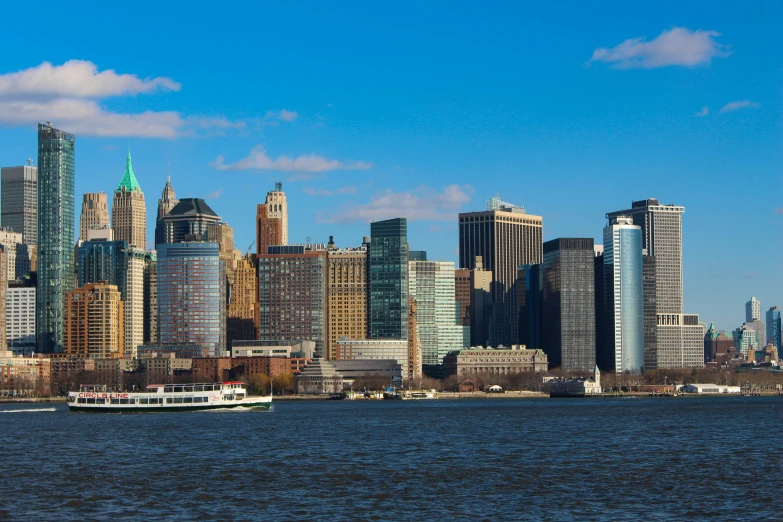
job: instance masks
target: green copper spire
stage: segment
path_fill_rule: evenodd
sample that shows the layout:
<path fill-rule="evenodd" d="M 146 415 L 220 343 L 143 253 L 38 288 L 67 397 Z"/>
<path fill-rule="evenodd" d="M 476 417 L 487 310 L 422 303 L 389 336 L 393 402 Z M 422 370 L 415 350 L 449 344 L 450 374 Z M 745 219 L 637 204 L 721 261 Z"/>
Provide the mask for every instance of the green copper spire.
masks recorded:
<path fill-rule="evenodd" d="M 125 171 L 121 181 L 116 191 L 121 192 L 123 188 L 127 191 L 135 191 L 142 192 L 141 188 L 133 171 L 130 150 L 128 152 Z"/>

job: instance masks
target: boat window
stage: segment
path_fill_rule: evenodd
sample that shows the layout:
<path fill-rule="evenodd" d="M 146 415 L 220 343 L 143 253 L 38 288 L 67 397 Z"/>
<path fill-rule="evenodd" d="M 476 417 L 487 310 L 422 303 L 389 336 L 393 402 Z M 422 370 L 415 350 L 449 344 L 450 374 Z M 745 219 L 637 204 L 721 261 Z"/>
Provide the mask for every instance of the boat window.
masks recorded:
<path fill-rule="evenodd" d="M 130 404 L 130 399 L 125 398 L 121 398 L 120 400 L 120 404 Z"/>
<path fill-rule="evenodd" d="M 78 403 L 82 404 L 86 403 L 86 399 L 80 398 L 78 399 Z"/>
<path fill-rule="evenodd" d="M 147 404 L 149 403 L 149 399 L 147 398 L 140 398 L 139 400 L 138 398 L 138 403 L 141 404 Z"/>
<path fill-rule="evenodd" d="M 106 400 L 103 398 L 100 398 L 96 399 L 96 404 L 105 404 Z"/>
<path fill-rule="evenodd" d="M 166 398 L 165 401 L 166 404 L 171 404 L 173 401 L 173 399 L 171 398 Z"/>
<path fill-rule="evenodd" d="M 149 398 L 149 404 L 157 404 L 159 403 L 159 399 L 157 398 Z"/>
<path fill-rule="evenodd" d="M 200 397 L 196 396 L 198 397 L 193 397 L 193 403 L 201 403 L 202 401 L 202 397 Z"/>
<path fill-rule="evenodd" d="M 173 403 L 177 404 L 181 404 L 183 402 L 183 398 L 181 397 L 175 397 L 171 400 L 173 400 Z"/>
<path fill-rule="evenodd" d="M 112 398 L 111 400 L 110 398 L 110 403 L 113 404 L 120 404 L 120 400 L 117 398 Z"/>
<path fill-rule="evenodd" d="M 193 398 L 191 397 L 184 397 L 183 399 L 183 403 L 193 403 Z"/>
<path fill-rule="evenodd" d="M 227 395 L 223 397 L 225 398 L 223 399 L 228 400 L 234 400 L 234 396 L 232 395 Z"/>
<path fill-rule="evenodd" d="M 184 391 L 192 392 L 194 390 L 194 386 L 192 385 L 187 385 L 185 386 L 184 387 Z"/>
<path fill-rule="evenodd" d="M 164 388 L 164 393 L 170 393 L 174 391 L 174 386 L 172 385 L 166 385 Z"/>

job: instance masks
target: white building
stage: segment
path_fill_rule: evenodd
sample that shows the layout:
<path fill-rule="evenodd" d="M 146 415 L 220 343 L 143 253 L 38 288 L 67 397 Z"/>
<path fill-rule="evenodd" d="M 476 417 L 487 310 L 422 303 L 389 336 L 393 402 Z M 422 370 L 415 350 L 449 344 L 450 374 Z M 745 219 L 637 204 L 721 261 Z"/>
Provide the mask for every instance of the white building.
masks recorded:
<path fill-rule="evenodd" d="M 558 378 L 544 381 L 548 386 L 550 397 L 581 397 L 600 394 L 602 391 L 600 380 L 600 372 L 596 364 L 592 378 Z"/>
<path fill-rule="evenodd" d="M 407 340 L 384 339 L 350 340 L 346 338 L 342 338 L 336 342 L 335 347 L 336 360 L 394 360 L 402 366 L 402 375 L 408 376 L 408 344 Z"/>
<path fill-rule="evenodd" d="M 260 346 L 238 347 L 234 346 L 231 351 L 231 356 L 235 358 L 240 357 L 278 357 L 289 358 L 291 355 L 291 346 Z"/>
<path fill-rule="evenodd" d="M 36 335 L 35 326 L 36 287 L 9 286 L 6 293 L 6 336 L 8 348 L 16 354 L 29 354 L 35 350 L 36 344 Z"/>
<path fill-rule="evenodd" d="M 6 259 L 7 269 L 6 273 L 8 280 L 16 280 L 16 269 L 17 245 L 22 243 L 22 233 L 15 232 L 8 227 L 0 227 L 0 245 L 3 247 Z"/>
<path fill-rule="evenodd" d="M 146 252 L 141 249 L 130 247 L 127 255 L 126 294 L 122 297 L 125 303 L 124 310 L 124 353 L 126 358 L 137 358 L 137 348 L 144 343 L 144 277 Z"/>
<path fill-rule="evenodd" d="M 740 386 L 734 386 L 711 384 L 700 384 L 694 383 L 685 385 L 679 387 L 680 390 L 687 393 L 706 394 L 740 394 L 741 390 Z"/>
<path fill-rule="evenodd" d="M 746 311 L 746 322 L 761 321 L 761 306 L 760 301 L 755 298 L 756 297 L 751 297 L 751 300 L 746 303 L 745 307 Z"/>

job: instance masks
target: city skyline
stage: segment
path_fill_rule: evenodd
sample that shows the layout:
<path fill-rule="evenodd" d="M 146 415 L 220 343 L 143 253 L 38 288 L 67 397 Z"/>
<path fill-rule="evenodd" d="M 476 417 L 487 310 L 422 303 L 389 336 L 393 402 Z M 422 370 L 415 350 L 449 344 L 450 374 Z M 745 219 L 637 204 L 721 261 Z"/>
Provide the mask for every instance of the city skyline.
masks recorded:
<path fill-rule="evenodd" d="M 284 49 L 301 29 L 286 35 L 275 29 L 267 36 L 284 42 L 263 56 L 270 73 L 239 67 L 243 53 L 204 55 L 205 70 L 222 64 L 219 85 L 187 66 L 133 59 L 113 44 L 102 50 L 84 45 L 95 36 L 78 36 L 56 51 L 30 41 L 0 69 L 0 166 L 20 166 L 35 155 L 35 122 L 48 120 L 80 141 L 76 164 L 76 199 L 86 192 L 114 192 L 130 147 L 139 184 L 148 197 L 148 216 L 169 172 L 179 198 L 213 196 L 206 201 L 235 229 L 236 247 L 243 252 L 255 236 L 255 210 L 277 181 L 282 181 L 288 198 L 291 243 L 325 242 L 330 234 L 344 247 L 359 247 L 371 220 L 407 217 L 411 249 L 427 249 L 430 259 L 456 260 L 458 212 L 484 211 L 484 200 L 497 195 L 544 217 L 543 241 L 564 237 L 601 237 L 605 213 L 649 197 L 686 208 L 683 218 L 684 310 L 729 331 L 742 323 L 743 303 L 754 294 L 764 310 L 780 304 L 775 291 L 781 287 L 779 233 L 783 220 L 777 178 L 781 169 L 779 79 L 779 49 L 771 44 L 780 7 L 761 3 L 765 16 L 741 14 L 728 7 L 708 15 L 693 6 L 666 8 L 639 21 L 631 15 L 611 23 L 576 6 L 562 25 L 576 28 L 580 16 L 595 24 L 557 44 L 536 21 L 547 18 L 546 7 L 509 9 L 506 19 L 476 7 L 472 12 L 437 12 L 446 18 L 432 30 L 443 43 L 424 37 L 418 20 L 403 22 L 412 30 L 388 65 L 402 72 L 392 82 L 397 91 L 377 84 L 384 77 L 363 60 L 389 48 L 360 29 L 349 29 L 324 44 L 334 71 L 328 71 L 300 46 Z M 46 75 L 47 70 L 92 77 L 90 66 L 63 65 L 76 58 L 95 64 L 97 73 L 116 70 L 120 83 L 76 83 L 72 92 L 35 92 L 14 73 L 30 70 Z M 151 39 L 143 45 L 171 50 L 172 63 L 189 51 L 171 45 L 180 28 L 156 32 L 154 24 L 131 13 L 110 31 L 129 25 L 149 28 Z M 714 245 L 741 234 L 770 242 L 769 254 L 749 258 L 737 248 L 714 256 Z M 740 211 L 725 212 L 732 186 L 771 186 Z M 675 41 L 683 52 L 691 44 L 703 44 L 695 54 L 668 56 L 669 62 L 655 62 L 656 42 Z M 96 106 L 99 115 L 76 119 L 55 103 L 67 98 Z M 48 108 L 22 122 L 8 116 L 20 102 Z M 617 46 L 636 37 L 641 64 L 623 61 Z M 443 26 L 470 19 L 473 30 L 463 44 Z M 354 56 L 342 46 L 353 37 L 369 38 L 368 49 Z M 295 56 L 313 71 L 282 80 Z M 337 81 L 353 66 L 365 73 L 351 82 Z M 316 71 L 325 77 L 315 90 L 306 75 Z M 9 45 L 21 30 L 12 27 L 0 40 Z M 268 19 L 285 18 L 283 7 L 268 10 Z M 428 5 L 419 20 L 433 20 L 436 8 Z M 147 243 L 153 245 L 153 219 L 147 219 Z M 465 59 L 464 73 L 451 55 L 451 48 Z M 174 135 L 150 135 L 153 128 L 174 129 Z M 51 15 L 42 14 L 41 28 L 54 27 Z M 314 12 L 305 16 L 335 22 L 327 13 Z M 25 8 L 12 5 L 8 14 L 23 17 Z M 495 24 L 509 37 L 492 37 Z M 382 30 L 376 17 L 370 16 L 369 27 Z"/>

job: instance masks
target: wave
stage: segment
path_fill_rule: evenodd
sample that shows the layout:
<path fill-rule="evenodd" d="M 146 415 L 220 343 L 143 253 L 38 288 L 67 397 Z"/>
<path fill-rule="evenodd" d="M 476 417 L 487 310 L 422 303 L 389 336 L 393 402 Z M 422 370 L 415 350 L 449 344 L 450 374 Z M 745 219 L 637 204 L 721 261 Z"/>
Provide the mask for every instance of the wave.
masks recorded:
<path fill-rule="evenodd" d="M 18 413 L 41 412 L 53 412 L 58 410 L 55 408 L 37 408 L 33 409 L 20 409 L 4 410 L 0 410 L 0 413 Z"/>

